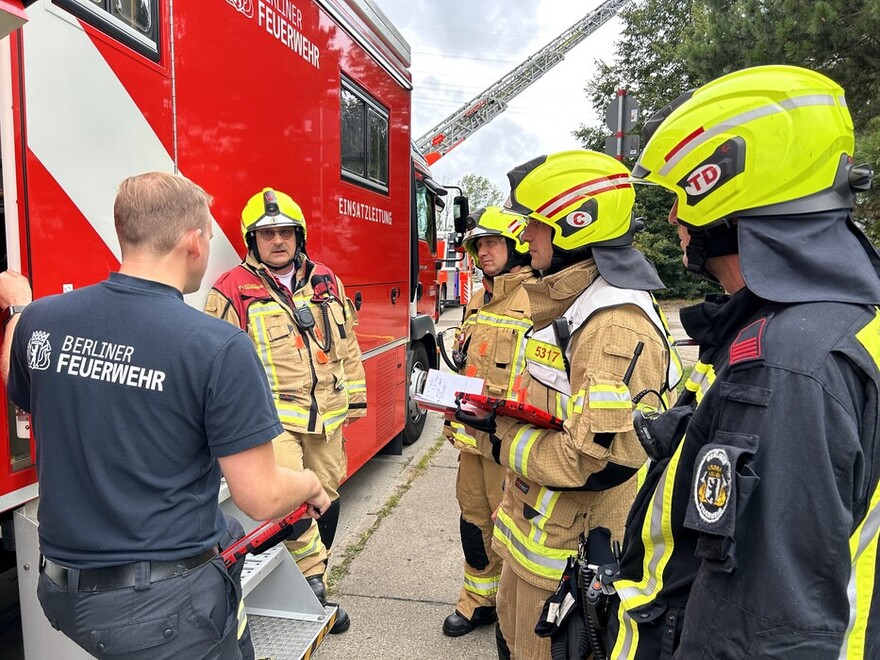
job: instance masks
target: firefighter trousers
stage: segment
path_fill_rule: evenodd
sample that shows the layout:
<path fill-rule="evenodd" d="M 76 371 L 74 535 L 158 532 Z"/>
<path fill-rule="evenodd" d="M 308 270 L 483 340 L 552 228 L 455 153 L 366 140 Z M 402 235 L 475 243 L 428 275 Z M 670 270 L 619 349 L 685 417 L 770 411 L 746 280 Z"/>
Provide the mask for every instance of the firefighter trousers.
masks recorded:
<path fill-rule="evenodd" d="M 339 498 L 338 488 L 347 471 L 347 464 L 342 427 L 338 427 L 328 436 L 321 434 L 296 433 L 285 430 L 283 434 L 273 441 L 276 461 L 279 465 L 294 470 L 310 469 L 315 472 L 329 497 L 334 504 Z M 307 527 L 294 539 L 285 541 L 286 546 L 296 561 L 300 570 L 305 577 L 325 574 L 329 551 L 322 541 L 317 522 L 309 518 Z"/>
<path fill-rule="evenodd" d="M 510 660 L 545 660 L 551 657 L 550 638 L 536 636 L 535 627 L 541 615 L 544 604 L 553 592 L 533 585 L 519 577 L 509 564 L 505 562 L 503 566 L 497 601 L 498 626 L 510 652 Z"/>
<path fill-rule="evenodd" d="M 460 533 L 464 559 L 464 583 L 455 609 L 469 621 L 478 607 L 494 607 L 500 578 L 502 561 L 491 547 L 494 525 L 493 515 L 500 504 L 502 496 L 502 488 L 507 469 L 482 455 L 461 451 L 456 484 L 456 494 L 461 513 L 460 524 Z"/>

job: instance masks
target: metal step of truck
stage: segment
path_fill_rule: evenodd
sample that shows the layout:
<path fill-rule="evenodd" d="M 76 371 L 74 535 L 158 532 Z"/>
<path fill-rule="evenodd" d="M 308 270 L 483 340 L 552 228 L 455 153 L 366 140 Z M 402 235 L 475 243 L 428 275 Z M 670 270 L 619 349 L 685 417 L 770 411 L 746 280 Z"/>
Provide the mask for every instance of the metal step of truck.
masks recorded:
<path fill-rule="evenodd" d="M 259 555 L 247 555 L 241 578 L 243 599 L 257 658 L 271 658 L 275 660 L 304 660 L 309 659 L 336 622 L 337 606 L 330 604 L 322 606 L 285 546 L 280 544 Z M 259 524 L 242 513 L 230 499 L 224 482 L 220 492 L 221 510 L 239 520 L 247 533 Z"/>

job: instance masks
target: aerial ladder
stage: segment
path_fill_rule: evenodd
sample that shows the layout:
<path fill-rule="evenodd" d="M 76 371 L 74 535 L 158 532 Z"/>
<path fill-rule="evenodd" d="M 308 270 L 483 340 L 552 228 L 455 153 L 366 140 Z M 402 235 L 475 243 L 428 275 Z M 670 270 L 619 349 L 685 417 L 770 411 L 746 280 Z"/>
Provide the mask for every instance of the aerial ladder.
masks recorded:
<path fill-rule="evenodd" d="M 562 60 L 567 53 L 618 13 L 630 0 L 606 0 L 599 6 L 474 98 L 419 138 L 416 144 L 431 165 L 506 109 L 509 102 Z"/>

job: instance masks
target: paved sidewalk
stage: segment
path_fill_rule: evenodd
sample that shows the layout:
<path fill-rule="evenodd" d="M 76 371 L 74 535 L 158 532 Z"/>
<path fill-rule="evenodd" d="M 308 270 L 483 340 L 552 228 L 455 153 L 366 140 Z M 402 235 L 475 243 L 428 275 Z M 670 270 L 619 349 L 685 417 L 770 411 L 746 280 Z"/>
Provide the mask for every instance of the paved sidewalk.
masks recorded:
<path fill-rule="evenodd" d="M 402 485 L 411 479 L 410 486 L 400 497 L 394 510 L 381 520 L 367 543 L 350 564 L 348 573 L 334 591 L 354 621 L 349 631 L 342 635 L 328 637 L 316 653 L 317 660 L 345 660 L 353 658 L 388 659 L 451 659 L 462 657 L 474 660 L 495 658 L 494 626 L 488 626 L 463 637 L 453 639 L 443 635 L 441 628 L 444 618 L 453 611 L 461 583 L 463 558 L 458 537 L 458 510 L 454 492 L 458 452 L 446 441 L 438 440 L 439 420 L 434 418 L 417 444 L 422 446 L 408 469 L 402 473 Z M 424 459 L 423 472 L 417 467 Z"/>

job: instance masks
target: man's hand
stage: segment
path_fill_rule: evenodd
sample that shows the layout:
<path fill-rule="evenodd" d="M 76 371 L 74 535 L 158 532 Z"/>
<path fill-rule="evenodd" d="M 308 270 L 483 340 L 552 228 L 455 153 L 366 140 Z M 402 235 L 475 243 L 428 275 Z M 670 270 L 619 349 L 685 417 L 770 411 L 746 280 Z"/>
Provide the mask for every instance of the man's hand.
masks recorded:
<path fill-rule="evenodd" d="M 13 270 L 8 270 L 0 273 L 0 309 L 5 309 L 12 305 L 26 305 L 32 301 L 32 292 L 28 279 L 18 272 Z"/>
<path fill-rule="evenodd" d="M 307 507 L 306 515 L 314 519 L 320 518 L 323 513 L 330 507 L 331 501 L 322 487 L 319 495 L 306 501 Z"/>

